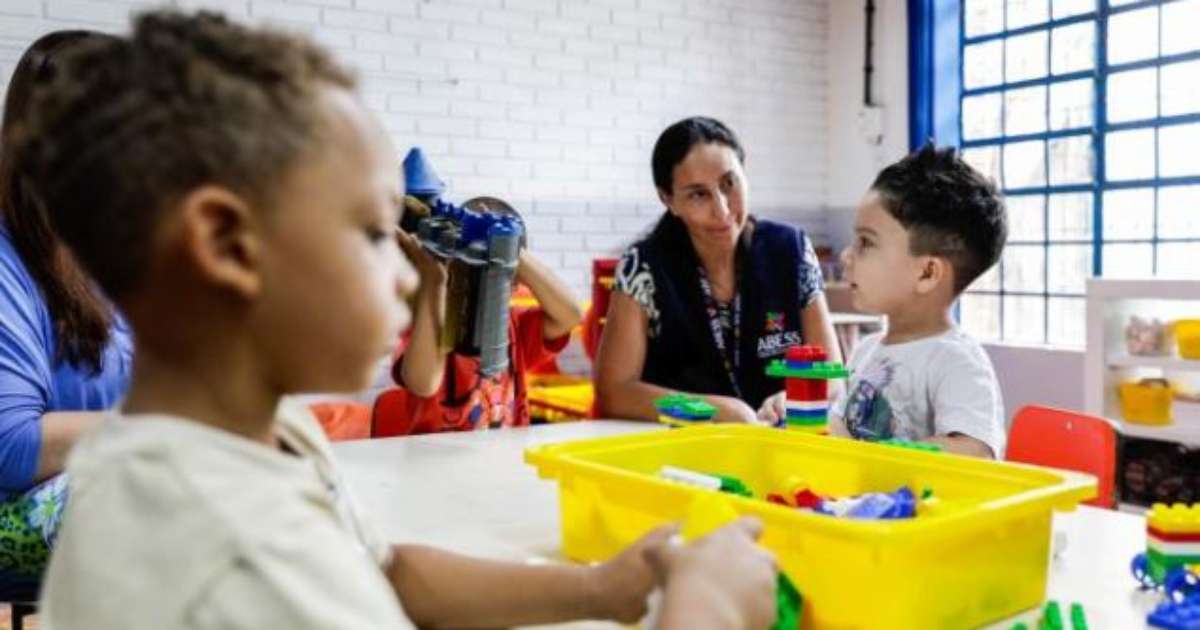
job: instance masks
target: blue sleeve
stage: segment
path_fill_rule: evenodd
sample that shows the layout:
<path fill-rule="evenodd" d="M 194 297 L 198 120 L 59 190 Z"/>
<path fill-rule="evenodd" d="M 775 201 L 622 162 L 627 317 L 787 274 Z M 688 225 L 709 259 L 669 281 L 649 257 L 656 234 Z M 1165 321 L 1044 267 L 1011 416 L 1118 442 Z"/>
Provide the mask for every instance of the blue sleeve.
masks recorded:
<path fill-rule="evenodd" d="M 33 484 L 41 445 L 41 420 L 50 405 L 52 374 L 51 357 L 49 353 L 49 316 L 40 293 L 8 242 L 0 245 L 0 491 L 24 491 Z"/>

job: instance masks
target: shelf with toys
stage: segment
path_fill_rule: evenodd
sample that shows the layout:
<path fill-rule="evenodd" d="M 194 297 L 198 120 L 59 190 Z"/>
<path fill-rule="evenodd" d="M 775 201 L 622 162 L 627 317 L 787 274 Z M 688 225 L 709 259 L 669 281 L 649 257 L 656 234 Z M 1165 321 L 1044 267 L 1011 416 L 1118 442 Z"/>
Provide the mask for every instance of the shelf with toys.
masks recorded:
<path fill-rule="evenodd" d="M 1091 279 L 1087 285 L 1087 341 L 1084 388 L 1086 412 L 1112 420 L 1122 433 L 1119 457 L 1119 500 L 1133 512 L 1155 502 L 1200 501 L 1200 281 L 1151 279 L 1141 280 Z"/>

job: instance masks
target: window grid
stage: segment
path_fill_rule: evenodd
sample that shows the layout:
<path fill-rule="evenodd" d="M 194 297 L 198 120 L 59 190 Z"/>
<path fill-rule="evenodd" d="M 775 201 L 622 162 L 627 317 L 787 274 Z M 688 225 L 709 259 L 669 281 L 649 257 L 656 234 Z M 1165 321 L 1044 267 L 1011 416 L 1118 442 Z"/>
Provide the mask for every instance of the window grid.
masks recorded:
<path fill-rule="evenodd" d="M 991 321 L 995 339 L 1006 339 L 1006 323 L 1008 298 L 1040 298 L 1041 320 L 1041 343 L 1063 345 L 1065 340 L 1052 333 L 1052 299 L 1073 299 L 1081 305 L 1083 292 L 1052 290 L 1052 251 L 1069 256 L 1064 246 L 1091 246 L 1091 262 L 1085 275 L 1103 275 L 1106 247 L 1125 245 L 1149 245 L 1151 274 L 1160 274 L 1160 244 L 1192 244 L 1200 254 L 1200 235 L 1173 236 L 1161 232 L 1160 193 L 1165 186 L 1200 186 L 1200 174 L 1162 176 L 1161 129 L 1200 122 L 1200 112 L 1163 116 L 1163 66 L 1200 60 L 1200 49 L 1163 56 L 1164 7 L 1187 0 L 1148 0 L 1111 7 L 1108 0 L 1098 0 L 1089 12 L 1056 19 L 1048 1 L 1045 20 L 1009 30 L 1011 0 L 1002 3 L 1002 28 L 998 32 L 967 36 L 967 6 L 970 0 L 962 0 L 960 14 L 960 60 L 959 133 L 963 150 L 990 148 L 997 153 L 990 161 L 1005 193 L 1010 198 L 1026 196 L 1041 203 L 1041 238 L 1012 238 L 1011 246 L 1041 246 L 1041 291 L 1028 290 L 1028 277 L 1023 278 L 1021 287 L 1010 287 L 1008 261 L 999 262 L 993 286 L 969 289 L 966 297 L 987 296 L 995 301 L 996 319 Z M 1148 58 L 1109 64 L 1108 36 L 1110 18 L 1153 7 L 1157 17 L 1157 50 Z M 1156 88 L 1154 116 L 1108 123 L 1108 82 L 1110 74 L 1153 68 Z M 1108 181 L 1107 152 L 1109 134 L 1134 130 L 1151 130 L 1153 168 L 1151 176 Z M 1144 188 L 1150 191 L 1150 226 L 1148 238 L 1105 233 L 1105 193 Z M 1091 234 L 1088 238 L 1058 238 L 1052 232 L 1052 196 L 1074 193 L 1091 194 Z M 1059 27 L 1093 23 L 1092 69 L 1055 73 L 1055 48 Z M 1059 125 L 1053 111 L 1053 86 L 1089 79 L 1092 84 L 1091 125 Z M 1043 75 L 1010 82 L 1009 43 L 1014 37 L 1045 32 L 1045 69 Z M 1022 142 L 1040 142 L 1044 167 L 1039 175 L 1041 186 L 1012 186 L 1008 180 L 1006 147 Z M 1022 89 L 1042 87 L 1042 131 L 1009 134 L 1009 94 Z M 968 98 L 996 95 L 999 111 L 998 132 L 967 138 L 962 105 Z M 991 75 L 999 77 L 999 83 L 967 87 L 967 46 L 998 41 L 999 67 L 991 67 Z M 1062 183 L 1074 179 L 1068 146 L 1057 145 L 1065 166 L 1055 171 L 1053 142 L 1072 138 L 1087 138 L 1091 149 L 1091 183 Z M 1072 345 L 1082 343 L 1084 321 L 1079 320 Z"/>

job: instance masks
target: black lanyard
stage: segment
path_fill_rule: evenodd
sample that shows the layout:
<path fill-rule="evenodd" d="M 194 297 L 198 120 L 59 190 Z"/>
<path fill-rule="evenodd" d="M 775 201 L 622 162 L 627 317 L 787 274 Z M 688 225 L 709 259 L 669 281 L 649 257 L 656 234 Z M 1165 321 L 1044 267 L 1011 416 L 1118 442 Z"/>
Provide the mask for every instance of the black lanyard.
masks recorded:
<path fill-rule="evenodd" d="M 741 306 L 741 298 L 740 291 L 736 291 L 732 302 L 733 322 L 733 340 L 732 349 L 728 346 L 725 334 L 721 324 L 720 311 L 712 290 L 711 284 L 702 266 L 698 268 L 701 292 L 704 299 L 711 331 L 715 345 L 722 360 L 733 390 L 738 398 L 743 398 L 742 391 L 737 378 L 737 372 L 740 366 Z"/>

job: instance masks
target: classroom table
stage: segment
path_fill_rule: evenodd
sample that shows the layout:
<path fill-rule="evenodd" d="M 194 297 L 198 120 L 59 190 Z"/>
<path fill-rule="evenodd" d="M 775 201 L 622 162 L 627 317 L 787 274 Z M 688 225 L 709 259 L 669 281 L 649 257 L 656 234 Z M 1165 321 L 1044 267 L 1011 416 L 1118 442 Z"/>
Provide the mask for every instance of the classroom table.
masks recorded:
<path fill-rule="evenodd" d="M 390 540 L 423 543 L 486 557 L 527 561 L 560 559 L 557 484 L 537 477 L 535 469 L 523 462 L 522 450 L 539 444 L 659 429 L 655 424 L 595 420 L 484 432 L 454 433 L 336 443 L 333 449 L 354 497 Z M 1135 515 L 1083 506 L 1074 511 L 1054 515 L 1055 557 L 1051 564 L 1047 596 L 1060 602 L 1066 614 L 1070 602 L 1082 602 L 1093 630 L 1145 628 L 1145 616 L 1157 600 L 1153 593 L 1138 591 L 1128 569 L 1132 556 L 1145 549 L 1145 519 Z M 1036 622 L 1037 610 L 988 627 L 1007 630 L 1017 621 Z M 617 628 L 617 623 L 585 622 L 560 626 L 578 629 Z"/>

